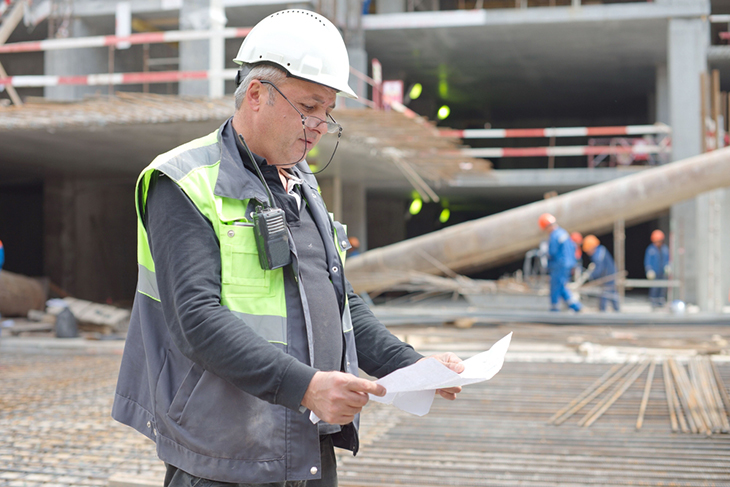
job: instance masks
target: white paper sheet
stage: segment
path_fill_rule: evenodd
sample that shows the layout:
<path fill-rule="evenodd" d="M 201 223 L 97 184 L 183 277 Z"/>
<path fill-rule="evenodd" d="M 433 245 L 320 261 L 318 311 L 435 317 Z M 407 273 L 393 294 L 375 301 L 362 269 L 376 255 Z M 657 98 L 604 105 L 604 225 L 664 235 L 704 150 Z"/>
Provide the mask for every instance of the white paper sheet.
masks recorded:
<path fill-rule="evenodd" d="M 376 381 L 386 388 L 387 394 L 382 397 L 370 395 L 370 400 L 386 404 L 392 404 L 402 410 L 422 417 L 429 412 L 436 390 L 445 388 L 468 385 L 488 380 L 498 373 L 503 365 L 505 356 L 511 340 L 511 332 L 496 343 L 488 350 L 478 354 L 464 361 L 465 370 L 459 375 L 434 358 L 422 360 L 410 366 L 398 370 Z M 320 419 L 312 412 L 309 416 L 313 423 L 317 423 Z"/>

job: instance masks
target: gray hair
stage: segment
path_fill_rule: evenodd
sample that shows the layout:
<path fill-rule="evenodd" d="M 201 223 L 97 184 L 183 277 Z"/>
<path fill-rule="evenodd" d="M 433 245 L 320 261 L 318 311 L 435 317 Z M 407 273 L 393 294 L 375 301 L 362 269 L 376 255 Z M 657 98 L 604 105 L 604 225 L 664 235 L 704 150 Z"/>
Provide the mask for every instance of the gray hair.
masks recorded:
<path fill-rule="evenodd" d="M 234 94 L 235 100 L 235 109 L 238 110 L 241 106 L 245 97 L 246 92 L 250 84 L 254 79 L 261 80 L 268 80 L 275 84 L 279 84 L 287 78 L 287 71 L 272 64 L 264 63 L 254 65 L 237 88 Z M 270 103 L 273 103 L 275 89 L 268 85 L 268 89 L 270 96 Z"/>

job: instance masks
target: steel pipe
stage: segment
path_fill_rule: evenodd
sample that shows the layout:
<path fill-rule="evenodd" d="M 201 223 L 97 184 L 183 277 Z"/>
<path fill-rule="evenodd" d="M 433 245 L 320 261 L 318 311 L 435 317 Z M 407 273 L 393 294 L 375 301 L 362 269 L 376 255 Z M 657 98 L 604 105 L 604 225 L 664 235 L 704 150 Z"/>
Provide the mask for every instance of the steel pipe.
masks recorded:
<path fill-rule="evenodd" d="M 545 237 L 536 223 L 541 213 L 552 213 L 561 226 L 584 233 L 597 231 L 609 227 L 618 219 L 629 220 L 664 210 L 677 203 L 711 190 L 730 186 L 730 148 L 724 148 L 574 191 L 475 220 L 452 226 L 438 231 L 366 252 L 348 261 L 347 276 L 357 292 L 381 289 L 402 280 L 405 271 L 416 271 L 440 275 L 439 267 L 431 261 L 435 258 L 451 270 L 458 272 L 489 267 L 490 263 L 500 262 L 509 257 L 516 257 L 539 244 Z"/>

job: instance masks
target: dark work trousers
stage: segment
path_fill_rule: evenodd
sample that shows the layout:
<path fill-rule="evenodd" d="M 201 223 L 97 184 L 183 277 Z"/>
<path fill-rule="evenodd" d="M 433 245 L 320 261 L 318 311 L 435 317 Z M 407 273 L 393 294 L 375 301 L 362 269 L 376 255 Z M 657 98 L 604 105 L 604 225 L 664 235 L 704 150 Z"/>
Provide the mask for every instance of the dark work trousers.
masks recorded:
<path fill-rule="evenodd" d="M 320 479 L 305 481 L 292 481 L 261 484 L 235 483 L 227 483 L 204 479 L 193 476 L 173 466 L 166 464 L 167 470 L 164 482 L 164 487 L 337 487 L 337 483 L 336 461 L 332 439 L 330 435 L 323 435 L 320 439 L 322 478 Z"/>

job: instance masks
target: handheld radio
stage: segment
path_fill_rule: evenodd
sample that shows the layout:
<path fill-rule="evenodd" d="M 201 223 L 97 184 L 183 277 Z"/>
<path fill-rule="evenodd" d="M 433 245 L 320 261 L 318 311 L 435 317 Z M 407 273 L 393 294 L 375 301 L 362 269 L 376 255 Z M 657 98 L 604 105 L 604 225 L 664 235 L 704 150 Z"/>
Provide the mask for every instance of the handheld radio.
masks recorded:
<path fill-rule="evenodd" d="M 272 270 L 291 264 L 291 255 L 289 245 L 288 229 L 286 223 L 284 211 L 276 206 L 271 192 L 256 162 L 243 137 L 238 133 L 239 139 L 246 150 L 267 193 L 268 201 L 261 205 L 257 206 L 253 214 L 253 226 L 260 264 L 263 270 Z"/>

